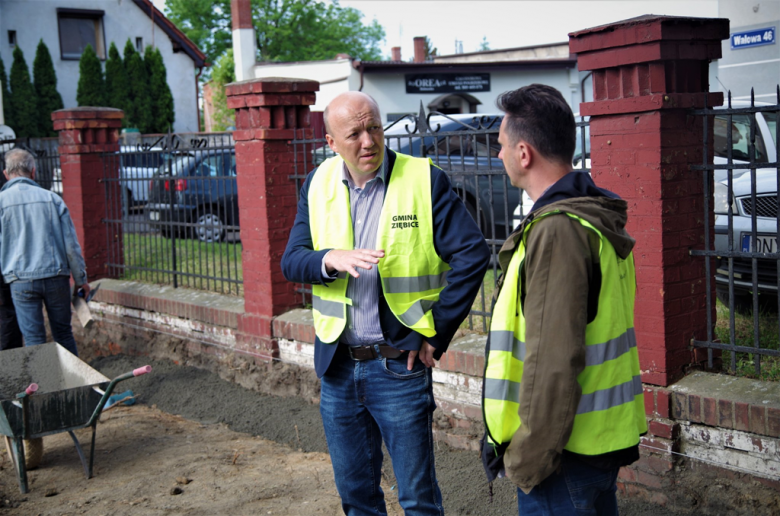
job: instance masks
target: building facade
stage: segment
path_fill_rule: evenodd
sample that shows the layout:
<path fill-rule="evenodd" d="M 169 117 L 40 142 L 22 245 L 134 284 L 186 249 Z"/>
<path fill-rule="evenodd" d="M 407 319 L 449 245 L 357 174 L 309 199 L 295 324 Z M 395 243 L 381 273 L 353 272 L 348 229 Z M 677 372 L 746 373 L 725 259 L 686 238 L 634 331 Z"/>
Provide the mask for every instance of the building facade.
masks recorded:
<path fill-rule="evenodd" d="M 174 132 L 195 132 L 199 127 L 197 76 L 207 64 L 205 55 L 148 0 L 0 0 L 0 53 L 9 74 L 15 46 L 21 47 L 31 73 L 37 45 L 42 39 L 50 51 L 58 81 L 58 88 L 66 108 L 75 107 L 79 72 L 79 57 L 88 43 L 94 47 L 100 59 L 105 63 L 111 42 L 115 43 L 121 54 L 128 38 L 140 53 L 150 44 L 160 49 L 167 71 L 167 80 L 173 96 L 175 113 Z"/>
<path fill-rule="evenodd" d="M 346 91 L 363 91 L 376 99 L 386 122 L 390 122 L 406 114 L 419 113 L 421 103 L 425 112 L 436 111 L 447 114 L 467 113 L 486 114 L 498 112 L 494 101 L 503 92 L 534 83 L 547 84 L 559 89 L 576 113 L 580 102 L 592 99 L 592 87 L 587 74 L 576 71 L 576 56 L 570 56 L 567 43 L 432 57 L 427 59 L 421 54 L 423 38 L 415 38 L 417 51 L 412 61 L 404 61 L 394 48 L 394 60 L 373 62 L 354 60 L 346 56 L 324 61 L 288 63 L 258 63 L 255 67 L 255 77 L 289 77 L 320 81 L 320 90 L 312 110 L 320 113 L 336 95 Z"/>
<path fill-rule="evenodd" d="M 777 41 L 777 31 L 780 27 L 780 2 L 773 1 L 767 2 L 736 0 L 719 0 L 719 17 L 730 19 L 730 38 L 722 43 L 722 59 L 718 61 L 716 83 L 711 83 L 711 90 L 731 91 L 733 99 L 750 100 L 751 87 L 754 91 L 756 101 L 772 103 L 778 102 L 777 87 L 780 82 L 780 45 Z"/>

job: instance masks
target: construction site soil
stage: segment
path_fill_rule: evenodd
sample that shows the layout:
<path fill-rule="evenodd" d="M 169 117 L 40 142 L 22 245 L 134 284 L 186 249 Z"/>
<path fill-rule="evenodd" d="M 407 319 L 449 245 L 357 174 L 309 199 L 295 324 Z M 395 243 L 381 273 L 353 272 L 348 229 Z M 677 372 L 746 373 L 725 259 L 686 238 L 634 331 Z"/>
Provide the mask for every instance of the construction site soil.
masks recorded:
<path fill-rule="evenodd" d="M 134 390 L 138 400 L 134 406 L 115 406 L 102 415 L 97 431 L 94 478 L 86 480 L 72 442 L 66 433 L 46 437 L 44 459 L 39 467 L 29 473 L 30 493 L 20 494 L 13 466 L 5 453 L 0 464 L 0 511 L 22 515 L 271 515 L 336 515 L 341 513 L 314 391 L 308 397 L 295 396 L 275 396 L 250 390 L 204 369 L 140 357 L 119 356 L 96 359 L 91 365 L 110 378 L 150 362 L 153 373 L 124 382 L 121 388 Z M 477 453 L 437 445 L 436 466 L 447 515 L 517 515 L 515 490 L 506 479 L 495 483 L 492 504 L 488 498 L 488 487 Z M 662 508 L 637 499 L 621 498 L 621 514 L 628 516 L 671 516 L 695 513 L 689 505 L 678 512 L 670 508 Z M 388 502 L 389 515 L 403 515 L 397 501 L 391 463 L 386 459 L 382 483 Z M 275 364 L 280 379 L 294 372 L 282 364 Z M 88 450 L 89 429 L 76 432 Z M 279 392 L 284 394 L 285 382 L 279 381 Z"/>

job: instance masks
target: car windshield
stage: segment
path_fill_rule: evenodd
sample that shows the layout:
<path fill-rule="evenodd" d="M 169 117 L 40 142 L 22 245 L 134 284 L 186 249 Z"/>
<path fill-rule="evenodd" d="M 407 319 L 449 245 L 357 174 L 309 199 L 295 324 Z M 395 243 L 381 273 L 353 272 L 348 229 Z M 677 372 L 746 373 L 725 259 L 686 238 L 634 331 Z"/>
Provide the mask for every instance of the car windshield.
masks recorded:
<path fill-rule="evenodd" d="M 735 160 L 750 161 L 749 147 L 750 143 L 750 129 L 753 114 L 733 114 L 731 118 L 731 158 Z M 714 151 L 716 157 L 729 158 L 729 147 L 728 143 L 729 127 L 728 115 L 716 115 L 714 122 Z M 755 137 L 755 162 L 760 163 L 769 162 L 765 143 L 757 127 Z M 770 117 L 765 116 L 768 123 Z M 774 128 L 770 124 L 770 129 Z"/>
<path fill-rule="evenodd" d="M 180 155 L 166 156 L 163 162 L 158 169 L 157 174 L 160 175 L 167 175 L 169 170 L 171 171 L 172 175 L 179 175 L 184 170 L 191 166 L 195 161 L 195 156 L 188 154 Z M 169 167 L 169 162 L 170 164 L 170 170 Z"/>
<path fill-rule="evenodd" d="M 767 124 L 771 134 L 773 142 L 777 142 L 777 113 L 773 112 L 763 112 L 763 116 Z"/>

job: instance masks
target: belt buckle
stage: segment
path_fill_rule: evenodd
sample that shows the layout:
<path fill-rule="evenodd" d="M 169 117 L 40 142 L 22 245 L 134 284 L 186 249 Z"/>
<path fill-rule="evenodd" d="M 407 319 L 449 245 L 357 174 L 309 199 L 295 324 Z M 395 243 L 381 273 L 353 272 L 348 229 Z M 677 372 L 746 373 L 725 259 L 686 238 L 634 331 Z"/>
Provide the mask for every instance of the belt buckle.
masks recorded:
<path fill-rule="evenodd" d="M 356 361 L 363 361 L 377 358 L 380 355 L 378 355 L 374 346 L 368 345 L 364 346 L 359 346 L 355 347 L 351 346 L 347 346 L 350 358 Z M 369 353 L 369 356 L 356 357 L 354 353 L 355 350 L 365 351 Z"/>

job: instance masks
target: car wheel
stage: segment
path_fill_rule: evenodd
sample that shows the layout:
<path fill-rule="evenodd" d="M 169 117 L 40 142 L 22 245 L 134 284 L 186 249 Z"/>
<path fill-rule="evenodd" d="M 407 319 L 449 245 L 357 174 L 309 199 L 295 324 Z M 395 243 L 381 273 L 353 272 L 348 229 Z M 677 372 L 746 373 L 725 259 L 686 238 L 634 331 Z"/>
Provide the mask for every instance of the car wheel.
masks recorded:
<path fill-rule="evenodd" d="M 226 232 L 222 214 L 216 209 L 212 207 L 205 207 L 199 210 L 195 219 L 194 237 L 203 242 L 220 242 L 224 239 Z"/>

